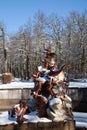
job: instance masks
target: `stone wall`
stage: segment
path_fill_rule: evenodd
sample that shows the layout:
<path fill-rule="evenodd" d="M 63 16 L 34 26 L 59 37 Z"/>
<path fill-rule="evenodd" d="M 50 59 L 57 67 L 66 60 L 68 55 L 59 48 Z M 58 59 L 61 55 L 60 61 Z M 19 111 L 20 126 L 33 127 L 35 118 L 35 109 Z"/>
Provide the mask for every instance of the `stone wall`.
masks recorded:
<path fill-rule="evenodd" d="M 1 90 L 0 88 L 0 110 L 5 110 L 10 108 L 13 104 L 17 104 L 18 103 L 20 99 L 24 99 L 29 100 L 31 97 L 31 90 L 29 89 L 9 89 Z"/>
<path fill-rule="evenodd" d="M 0 110 L 3 110 L 8 109 L 14 104 L 18 103 L 20 99 L 24 99 L 29 100 L 31 97 L 31 90 L 29 89 L 6 89 L 4 90 L 0 89 Z M 68 95 L 71 97 L 72 101 L 73 109 L 74 111 L 83 112 L 81 111 L 87 112 L 87 104 L 86 106 L 87 102 L 87 88 L 77 88 L 73 87 L 75 88 L 69 88 L 68 91 Z"/>
<path fill-rule="evenodd" d="M 72 99 L 73 111 L 81 112 L 85 111 L 83 112 L 87 112 L 87 88 L 83 87 L 85 88 L 79 88 L 75 87 L 73 88 L 69 88 L 68 93 L 68 94 L 71 98 Z"/>

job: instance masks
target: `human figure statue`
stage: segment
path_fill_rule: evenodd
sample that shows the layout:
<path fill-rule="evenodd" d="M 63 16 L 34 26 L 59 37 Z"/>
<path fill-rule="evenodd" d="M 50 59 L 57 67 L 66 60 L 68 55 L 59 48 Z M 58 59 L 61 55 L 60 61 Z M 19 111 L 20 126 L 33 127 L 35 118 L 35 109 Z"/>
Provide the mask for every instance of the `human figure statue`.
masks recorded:
<path fill-rule="evenodd" d="M 17 122 L 20 124 L 24 122 L 26 119 L 24 118 L 24 114 L 29 113 L 28 105 L 26 101 L 27 100 L 21 100 L 20 99 L 19 104 L 14 105 L 8 112 L 9 116 L 9 118 L 15 117 Z"/>

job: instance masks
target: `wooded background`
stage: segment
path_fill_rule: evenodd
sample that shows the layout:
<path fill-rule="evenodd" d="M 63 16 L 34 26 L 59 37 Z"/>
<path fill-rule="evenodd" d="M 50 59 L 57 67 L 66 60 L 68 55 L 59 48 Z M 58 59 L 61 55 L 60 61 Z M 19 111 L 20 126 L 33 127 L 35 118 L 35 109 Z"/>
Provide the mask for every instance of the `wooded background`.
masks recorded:
<path fill-rule="evenodd" d="M 56 57 L 59 67 L 64 62 L 67 66 L 69 63 L 70 67 L 65 70 L 74 77 L 77 78 L 83 78 L 87 77 L 87 10 L 85 10 L 81 15 L 77 12 L 73 11 L 65 18 L 66 17 L 61 17 L 54 13 L 53 13 L 48 16 L 39 10 L 32 19 L 30 17 L 27 22 L 22 26 L 21 26 L 15 34 L 8 34 L 6 31 L 4 24 L 0 21 L 0 72 L 1 74 L 5 72 L 12 72 L 15 77 L 19 77 L 23 79 L 28 79 L 31 77 L 32 73 L 36 73 L 37 72 L 37 68 L 39 65 L 43 65 L 42 60 L 43 59 L 44 59 L 43 45 L 46 44 L 47 46 L 51 46 L 51 50 L 56 52 Z"/>

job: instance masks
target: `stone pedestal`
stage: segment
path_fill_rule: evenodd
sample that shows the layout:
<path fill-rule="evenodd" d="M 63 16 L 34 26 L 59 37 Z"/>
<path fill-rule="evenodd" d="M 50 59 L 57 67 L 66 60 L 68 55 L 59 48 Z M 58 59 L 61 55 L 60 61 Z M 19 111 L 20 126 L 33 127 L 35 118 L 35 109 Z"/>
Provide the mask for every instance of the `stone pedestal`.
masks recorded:
<path fill-rule="evenodd" d="M 75 121 L 73 120 L 74 121 L 70 121 L 62 122 L 64 121 L 60 122 L 47 122 L 43 123 L 45 122 L 31 123 L 26 123 L 28 124 L 25 123 L 21 125 L 15 124 L 10 125 L 0 126 L 0 130 L 75 130 Z"/>

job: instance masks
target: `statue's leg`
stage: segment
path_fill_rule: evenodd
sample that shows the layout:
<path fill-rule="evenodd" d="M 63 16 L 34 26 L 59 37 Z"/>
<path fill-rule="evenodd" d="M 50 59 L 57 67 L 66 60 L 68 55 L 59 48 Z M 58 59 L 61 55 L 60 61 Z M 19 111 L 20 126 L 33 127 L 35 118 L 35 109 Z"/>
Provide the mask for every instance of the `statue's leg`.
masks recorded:
<path fill-rule="evenodd" d="M 37 88 L 35 92 L 37 92 L 39 95 L 40 91 L 41 93 L 42 87 L 44 84 L 44 82 L 43 81 L 39 81 Z"/>
<path fill-rule="evenodd" d="M 56 97 L 56 96 L 52 89 L 53 87 L 53 80 L 51 78 L 50 81 L 49 85 L 48 90 L 50 93 L 52 97 L 52 98 Z"/>

